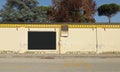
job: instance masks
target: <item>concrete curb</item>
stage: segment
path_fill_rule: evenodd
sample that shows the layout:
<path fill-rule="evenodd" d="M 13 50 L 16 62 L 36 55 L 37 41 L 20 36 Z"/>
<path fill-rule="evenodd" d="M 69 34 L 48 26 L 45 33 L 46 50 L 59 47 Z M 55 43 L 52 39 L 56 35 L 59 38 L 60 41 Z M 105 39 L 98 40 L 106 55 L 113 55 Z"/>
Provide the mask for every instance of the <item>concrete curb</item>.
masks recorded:
<path fill-rule="evenodd" d="M 65 55 L 50 54 L 0 54 L 0 58 L 34 58 L 47 59 L 58 59 L 71 58 L 120 58 L 120 54 L 87 54 L 73 55 L 67 55 L 63 54 Z"/>

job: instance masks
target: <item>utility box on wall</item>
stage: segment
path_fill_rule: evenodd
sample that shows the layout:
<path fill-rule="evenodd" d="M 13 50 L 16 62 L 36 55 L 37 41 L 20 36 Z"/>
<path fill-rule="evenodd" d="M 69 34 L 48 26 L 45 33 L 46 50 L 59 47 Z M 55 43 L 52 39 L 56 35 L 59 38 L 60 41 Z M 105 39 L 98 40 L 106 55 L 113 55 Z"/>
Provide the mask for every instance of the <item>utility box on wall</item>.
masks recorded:
<path fill-rule="evenodd" d="M 68 25 L 62 25 L 61 28 L 61 37 L 68 37 L 69 35 L 69 29 Z"/>

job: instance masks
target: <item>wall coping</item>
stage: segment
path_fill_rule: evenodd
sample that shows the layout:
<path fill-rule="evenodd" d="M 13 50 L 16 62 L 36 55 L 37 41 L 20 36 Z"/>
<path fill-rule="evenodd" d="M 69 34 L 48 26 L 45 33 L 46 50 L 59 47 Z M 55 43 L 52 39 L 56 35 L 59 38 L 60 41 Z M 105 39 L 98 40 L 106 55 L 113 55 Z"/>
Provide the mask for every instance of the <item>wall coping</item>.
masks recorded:
<path fill-rule="evenodd" d="M 0 28 L 61 28 L 62 25 L 68 25 L 69 28 L 120 28 L 120 24 L 0 24 Z"/>

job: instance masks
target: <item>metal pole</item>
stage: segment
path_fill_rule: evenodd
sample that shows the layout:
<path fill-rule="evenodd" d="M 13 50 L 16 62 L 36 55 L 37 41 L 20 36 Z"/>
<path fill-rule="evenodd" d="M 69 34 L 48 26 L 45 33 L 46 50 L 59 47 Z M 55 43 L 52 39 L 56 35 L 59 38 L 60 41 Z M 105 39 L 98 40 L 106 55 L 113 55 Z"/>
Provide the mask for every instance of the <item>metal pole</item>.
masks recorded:
<path fill-rule="evenodd" d="M 59 49 L 59 55 L 61 55 L 61 27 L 59 30 L 59 43 L 58 41 Z"/>

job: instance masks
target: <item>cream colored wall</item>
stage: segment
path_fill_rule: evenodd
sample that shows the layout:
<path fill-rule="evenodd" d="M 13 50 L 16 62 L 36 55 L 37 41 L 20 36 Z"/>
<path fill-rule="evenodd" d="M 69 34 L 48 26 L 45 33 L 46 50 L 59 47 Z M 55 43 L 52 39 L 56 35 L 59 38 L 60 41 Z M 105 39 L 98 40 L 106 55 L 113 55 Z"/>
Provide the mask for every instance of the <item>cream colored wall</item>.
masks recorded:
<path fill-rule="evenodd" d="M 28 42 L 27 44 L 28 40 L 28 29 L 26 28 L 18 28 L 18 33 L 19 37 L 18 44 L 19 42 L 18 49 L 19 47 L 19 52 L 22 53 L 26 52 L 28 49 Z"/>
<path fill-rule="evenodd" d="M 85 53 L 93 52 L 94 54 L 94 52 L 98 53 L 109 52 L 120 52 L 120 29 L 114 28 L 105 28 L 107 29 L 101 28 L 97 28 L 97 31 L 95 27 L 94 29 L 89 28 L 91 29 L 87 28 L 70 28 L 69 31 L 69 33 L 68 37 L 61 37 L 61 49 L 62 53 L 74 54 Z"/>
<path fill-rule="evenodd" d="M 19 39 L 20 41 L 19 36 L 19 32 L 14 28 L 0 28 L 0 50 L 4 50 L 13 51 L 18 51 L 19 50 L 18 45 L 19 47 Z"/>
<path fill-rule="evenodd" d="M 31 29 L 25 28 L 0 28 L 0 51 L 13 51 L 23 53 L 27 51 L 32 51 L 32 52 L 36 51 L 37 53 L 37 50 L 28 50 L 28 31 L 52 31 L 56 32 L 57 35 L 56 40 L 56 47 L 57 45 L 56 50 L 43 50 L 45 51 L 40 50 L 38 51 L 42 51 L 44 53 L 59 53 L 59 43 L 58 45 L 59 37 L 59 28 L 29 28 Z"/>
<path fill-rule="evenodd" d="M 60 34 L 61 33 L 60 28 L 29 28 L 31 29 L 25 28 L 0 28 L 0 51 L 13 51 L 23 53 L 27 51 L 37 52 L 48 53 L 56 53 L 54 54 L 63 53 L 61 54 L 66 53 L 82 53 L 95 52 L 97 51 L 98 53 L 105 52 L 114 52 L 112 51 L 120 52 L 120 29 L 115 28 L 114 30 L 113 28 L 109 29 L 108 28 L 105 30 L 102 28 L 97 28 L 97 36 L 98 42 L 96 42 L 96 29 L 88 28 L 69 28 L 68 37 L 61 37 Z M 57 35 L 56 40 L 57 40 L 56 43 L 57 49 L 55 50 L 28 50 L 28 31 L 55 31 Z M 96 48 L 96 44 L 98 43 L 98 48 Z"/>
<path fill-rule="evenodd" d="M 95 52 L 96 50 L 96 34 L 94 29 L 90 28 L 89 29 L 85 28 L 71 28 L 69 29 L 69 33 L 68 37 L 61 37 L 61 49 L 62 53 L 78 53 L 91 52 Z"/>
<path fill-rule="evenodd" d="M 21 52 L 22 53 L 26 51 L 27 49 L 27 42 L 26 44 L 27 40 L 27 30 L 29 29 L 23 28 L 0 28 L 0 50 L 3 51 L 10 51 Z"/>
<path fill-rule="evenodd" d="M 98 53 L 105 52 L 120 52 L 120 29 L 115 29 L 117 28 L 113 29 L 110 29 L 106 28 L 105 30 L 101 28 L 99 29 L 98 30 L 98 42 L 99 40 L 98 45 Z"/>

